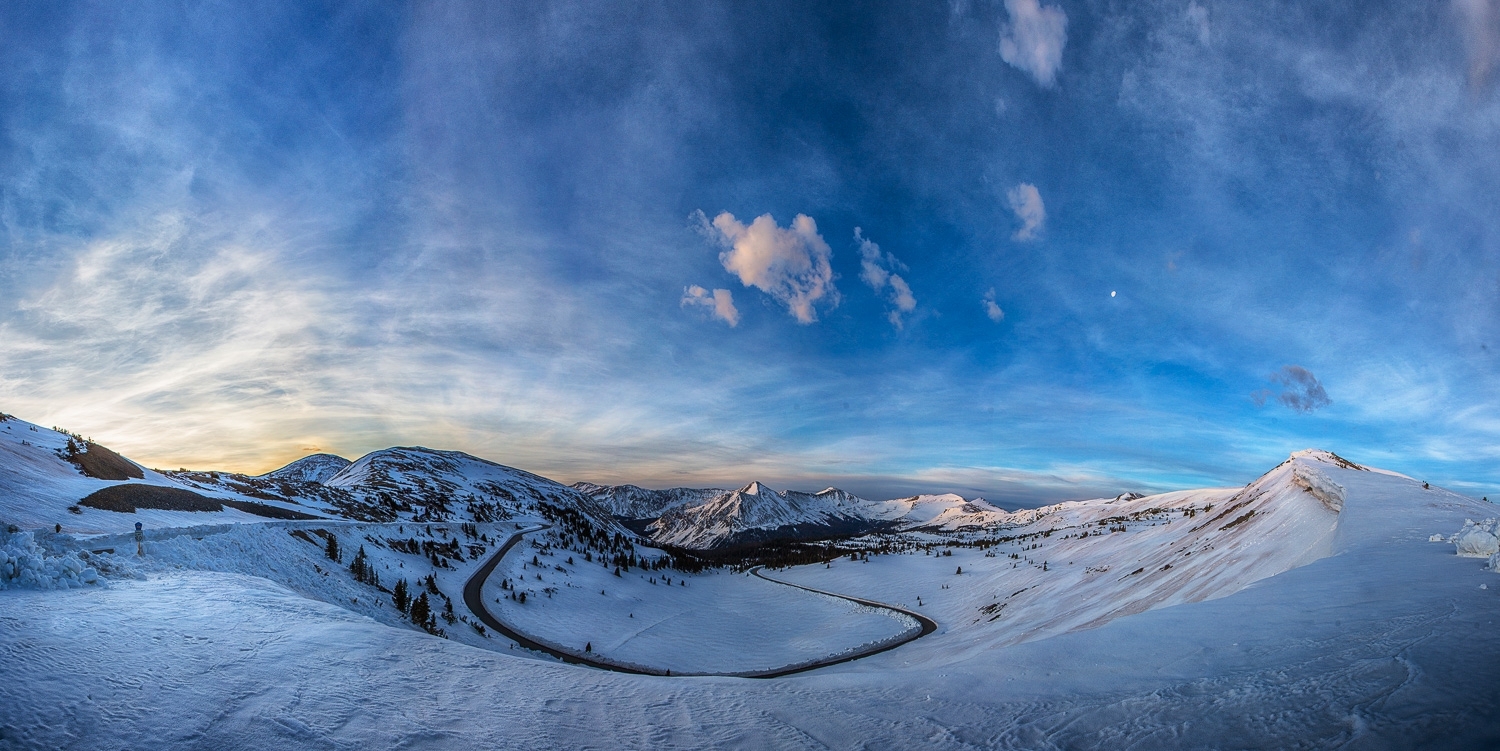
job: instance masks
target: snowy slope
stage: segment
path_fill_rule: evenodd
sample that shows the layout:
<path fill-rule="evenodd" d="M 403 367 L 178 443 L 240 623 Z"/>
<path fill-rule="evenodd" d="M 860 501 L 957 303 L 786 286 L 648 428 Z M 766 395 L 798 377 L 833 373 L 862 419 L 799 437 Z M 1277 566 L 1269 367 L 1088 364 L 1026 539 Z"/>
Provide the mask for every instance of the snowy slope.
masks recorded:
<path fill-rule="evenodd" d="M 791 491 L 780 493 L 758 482 L 752 482 L 745 487 L 716 496 L 700 504 L 669 509 L 647 528 L 655 543 L 695 549 L 704 549 L 776 537 L 794 537 L 811 533 L 863 532 L 871 528 L 871 520 L 862 512 L 864 501 L 833 487 L 813 494 Z"/>
<path fill-rule="evenodd" d="M 129 530 L 138 521 L 151 528 L 260 521 L 277 512 L 372 522 L 409 520 L 491 522 L 534 511 L 539 503 L 572 508 L 617 532 L 626 532 L 605 508 L 579 491 L 539 476 L 457 452 L 419 448 L 394 448 L 373 452 L 354 462 L 330 455 L 312 455 L 258 478 L 229 472 L 181 470 L 159 471 L 135 465 L 143 478 L 123 481 L 90 478 L 60 455 L 70 436 L 8 416 L 0 422 L 0 521 L 25 528 L 62 526 L 68 531 L 93 533 Z M 212 501 L 237 504 L 239 509 L 225 507 L 222 511 L 173 511 L 142 508 L 131 514 L 77 506 L 80 500 L 101 489 L 132 483 L 187 491 Z"/>
<path fill-rule="evenodd" d="M 671 670 L 673 674 L 753 672 L 802 664 L 892 638 L 918 628 L 915 619 L 780 585 L 743 573 L 715 570 L 694 574 L 649 565 L 657 551 L 642 550 L 643 565 L 621 570 L 596 550 L 587 555 L 578 543 L 555 528 L 531 536 L 498 565 L 484 589 L 484 599 L 495 616 L 555 649 L 583 656 L 586 644 L 591 655 L 615 664 L 653 671 Z M 525 601 L 511 595 L 526 592 Z"/>
<path fill-rule="evenodd" d="M 103 480 L 87 476 L 60 455 L 69 440 L 67 435 L 8 416 L 0 422 L 0 522 L 26 528 L 62 526 L 67 531 L 88 533 L 131 530 L 137 521 L 149 527 L 171 527 L 210 523 L 262 522 L 266 517 L 229 507 L 213 512 L 200 512 L 142 509 L 130 514 L 77 506 L 81 499 L 110 486 L 133 484 L 166 487 L 193 492 L 210 499 L 232 501 L 246 508 L 271 507 L 297 513 L 319 514 L 323 509 L 306 507 L 286 499 L 237 492 L 226 486 L 205 487 L 135 464 L 143 478 L 123 481 Z"/>
<path fill-rule="evenodd" d="M 357 460 L 324 482 L 326 486 L 359 494 L 369 507 L 389 515 L 387 519 L 495 521 L 517 514 L 533 512 L 539 503 L 573 508 L 606 528 L 622 531 L 608 510 L 587 495 L 552 480 L 456 451 L 443 451 L 420 447 L 399 447 L 373 452 Z"/>
<path fill-rule="evenodd" d="M 622 519 L 655 520 L 644 528 L 655 543 L 694 549 L 706 549 L 757 541 L 854 534 L 879 530 L 952 532 L 968 528 L 1023 523 L 1034 516 L 1028 509 L 1012 514 L 981 499 L 967 500 L 955 494 L 922 495 L 886 501 L 869 501 L 833 487 L 812 494 L 793 490 L 778 492 L 756 481 L 736 490 L 677 488 L 653 491 L 629 485 L 603 486 L 590 483 L 575 483 L 574 487 L 599 501 Z"/>
<path fill-rule="evenodd" d="M 1346 493 L 1332 475 L 1354 471 L 1371 474 L 1323 451 L 1303 451 L 1243 488 L 1192 490 L 1148 496 L 1070 502 L 1006 515 L 1006 525 L 962 540 L 977 547 L 938 549 L 951 555 L 888 556 L 874 559 L 873 564 L 800 568 L 786 574 L 793 581 L 871 596 L 882 595 L 912 607 L 922 596 L 924 610 L 957 631 L 973 631 L 976 643 L 999 646 L 1102 625 L 1116 618 L 1155 608 L 1227 596 L 1255 582 L 1330 555 Z M 943 580 L 944 588 L 933 592 L 932 580 Z"/>
<path fill-rule="evenodd" d="M 298 459 L 278 469 L 258 477 L 273 480 L 286 480 L 298 482 L 324 483 L 350 465 L 351 461 L 339 456 L 323 453 L 317 453 Z"/>
<path fill-rule="evenodd" d="M 871 502 L 864 506 L 864 513 L 872 518 L 896 521 L 900 530 L 958 531 L 967 528 L 1020 523 L 1022 519 L 1028 518 L 1024 511 L 1019 514 L 1011 514 L 980 498 L 967 500 L 958 495 L 950 493 L 917 496 L 877 503 Z"/>
<path fill-rule="evenodd" d="M 674 488 L 659 490 L 646 489 L 633 485 L 618 485 L 608 486 L 585 482 L 574 483 L 572 487 L 596 500 L 617 517 L 634 520 L 655 519 L 668 510 L 682 506 L 699 504 L 728 492 L 724 489 Z"/>
<path fill-rule="evenodd" d="M 1046 573 L 992 549 L 955 548 L 954 556 L 871 555 L 871 563 L 836 562 L 816 580 L 877 589 L 906 600 L 921 594 L 940 631 L 879 656 L 780 680 L 691 679 L 622 675 L 482 650 L 387 625 L 256 577 L 165 568 L 146 581 L 115 581 L 106 589 L 0 592 L 0 745 L 16 748 L 725 748 L 1489 748 L 1500 735 L 1500 578 L 1444 541 L 1469 519 L 1494 518 L 1494 507 L 1392 474 L 1350 468 L 1304 454 L 1245 488 L 1184 492 L 1153 497 L 1059 504 L 1035 531 L 1054 533 L 1005 543 L 1015 552 L 1056 563 Z M 1236 548 L 1197 572 L 1240 590 L 1112 618 L 1095 627 L 1073 628 L 1055 619 L 1067 609 L 1015 602 L 1000 619 L 972 623 L 980 607 L 1010 595 L 1023 576 L 1063 600 L 1105 595 L 1118 607 L 1133 601 L 1129 591 L 1073 590 L 1045 579 L 1090 561 L 1124 575 L 1146 563 L 1182 561 L 1140 586 L 1141 595 L 1166 594 L 1186 559 Z M 1014 640 L 1021 630 L 1007 619 L 1054 620 L 1054 637 Z M 1311 487 L 1335 499 L 1334 485 L 1345 489 L 1337 513 Z M 1176 545 L 1190 541 L 1206 546 L 1186 557 Z M 812 568 L 776 574 L 815 579 Z"/>
<path fill-rule="evenodd" d="M 690 548 L 705 549 L 741 542 L 771 539 L 841 535 L 882 530 L 953 532 L 973 528 L 1026 523 L 1035 517 L 1035 509 L 1008 513 L 981 498 L 967 500 L 955 494 L 922 495 L 886 501 L 869 501 L 832 487 L 814 494 L 790 490 L 777 493 L 758 482 L 744 488 L 711 497 L 699 504 L 680 504 L 672 507 L 648 528 L 654 542 Z"/>

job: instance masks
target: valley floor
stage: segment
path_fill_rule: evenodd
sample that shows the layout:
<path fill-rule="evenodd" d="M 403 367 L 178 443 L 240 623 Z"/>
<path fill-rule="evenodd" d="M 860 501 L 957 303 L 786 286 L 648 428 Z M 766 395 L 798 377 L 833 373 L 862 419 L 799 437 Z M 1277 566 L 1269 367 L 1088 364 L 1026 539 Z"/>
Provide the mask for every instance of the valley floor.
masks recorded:
<path fill-rule="evenodd" d="M 1450 533 L 1493 508 L 1387 475 L 1332 469 L 1328 473 L 1349 491 L 1325 557 L 1214 599 L 1151 609 L 1086 629 L 1013 638 L 962 619 L 992 599 L 1016 561 L 964 550 L 934 562 L 919 553 L 780 572 L 855 594 L 905 602 L 923 594 L 944 626 L 938 633 L 870 658 L 781 679 L 653 677 L 610 673 L 483 649 L 387 625 L 243 573 L 161 569 L 142 581 L 115 581 L 107 588 L 0 591 L 0 748 L 901 748 L 1410 748 L 1492 748 L 1500 744 L 1500 577 L 1427 537 Z M 940 589 L 973 567 L 975 591 Z"/>

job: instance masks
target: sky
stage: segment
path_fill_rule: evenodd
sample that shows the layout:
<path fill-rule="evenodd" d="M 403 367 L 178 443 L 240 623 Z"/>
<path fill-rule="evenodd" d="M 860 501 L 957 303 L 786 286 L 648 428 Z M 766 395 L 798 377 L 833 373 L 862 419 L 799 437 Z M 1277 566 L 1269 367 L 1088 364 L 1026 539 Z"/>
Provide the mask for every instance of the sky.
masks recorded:
<path fill-rule="evenodd" d="M 1244 484 L 1301 448 L 1319 447 L 1476 496 L 1500 494 L 1500 2 L 1129 2 L 641 3 L 10 3 L 0 10 L 0 411 L 82 433 L 150 466 L 264 472 L 314 450 L 354 457 L 395 444 L 455 449 L 562 480 L 673 486 L 839 487 L 874 498 L 951 491 L 1013 505 L 1141 491 Z"/>

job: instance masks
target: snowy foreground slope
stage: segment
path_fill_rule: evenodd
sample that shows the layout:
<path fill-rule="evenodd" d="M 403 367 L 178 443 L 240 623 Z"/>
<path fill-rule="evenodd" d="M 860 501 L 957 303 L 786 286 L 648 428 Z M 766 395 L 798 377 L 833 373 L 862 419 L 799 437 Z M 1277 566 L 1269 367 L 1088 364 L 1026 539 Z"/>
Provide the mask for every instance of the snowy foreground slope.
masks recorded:
<path fill-rule="evenodd" d="M 1244 488 L 1091 501 L 1035 510 L 1030 519 L 958 535 L 912 534 L 870 541 L 870 557 L 769 573 L 918 606 L 941 623 L 938 632 L 873 657 L 780 679 L 654 677 L 611 673 L 494 650 L 473 629 L 465 642 L 433 638 L 382 613 L 335 605 L 328 578 L 243 573 L 320 552 L 285 529 L 318 522 L 263 522 L 276 545 L 243 544 L 268 558 L 248 564 L 210 534 L 163 534 L 134 577 L 69 590 L 0 592 L 0 748 L 700 748 L 841 748 L 1403 747 L 1487 748 L 1500 741 L 1500 579 L 1482 559 L 1459 557 L 1447 539 L 1471 520 L 1494 517 L 1494 508 L 1390 473 L 1355 468 L 1321 452 L 1304 452 Z M 402 534 L 456 541 L 460 532 L 407 524 L 400 534 L 377 524 L 344 531 L 379 552 L 382 581 L 422 560 L 375 543 Z M 490 550 L 503 528 L 495 526 L 473 543 Z M 437 581 L 447 593 L 465 573 L 454 568 Z M 641 598 L 664 586 L 631 584 Z"/>

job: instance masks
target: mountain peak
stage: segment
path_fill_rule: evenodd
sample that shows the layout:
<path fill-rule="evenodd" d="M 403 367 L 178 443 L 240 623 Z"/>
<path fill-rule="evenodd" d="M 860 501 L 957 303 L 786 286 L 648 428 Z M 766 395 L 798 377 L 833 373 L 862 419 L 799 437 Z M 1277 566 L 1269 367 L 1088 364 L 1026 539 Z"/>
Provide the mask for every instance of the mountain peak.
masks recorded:
<path fill-rule="evenodd" d="M 1368 468 L 1350 461 L 1330 451 L 1313 448 L 1292 452 L 1288 460 L 1304 459 L 1332 465 L 1347 469 L 1362 470 L 1367 470 Z"/>
<path fill-rule="evenodd" d="M 302 481 L 322 484 L 351 464 L 350 460 L 336 455 L 324 453 L 315 453 L 296 460 L 280 468 L 260 476 L 269 479 Z"/>

